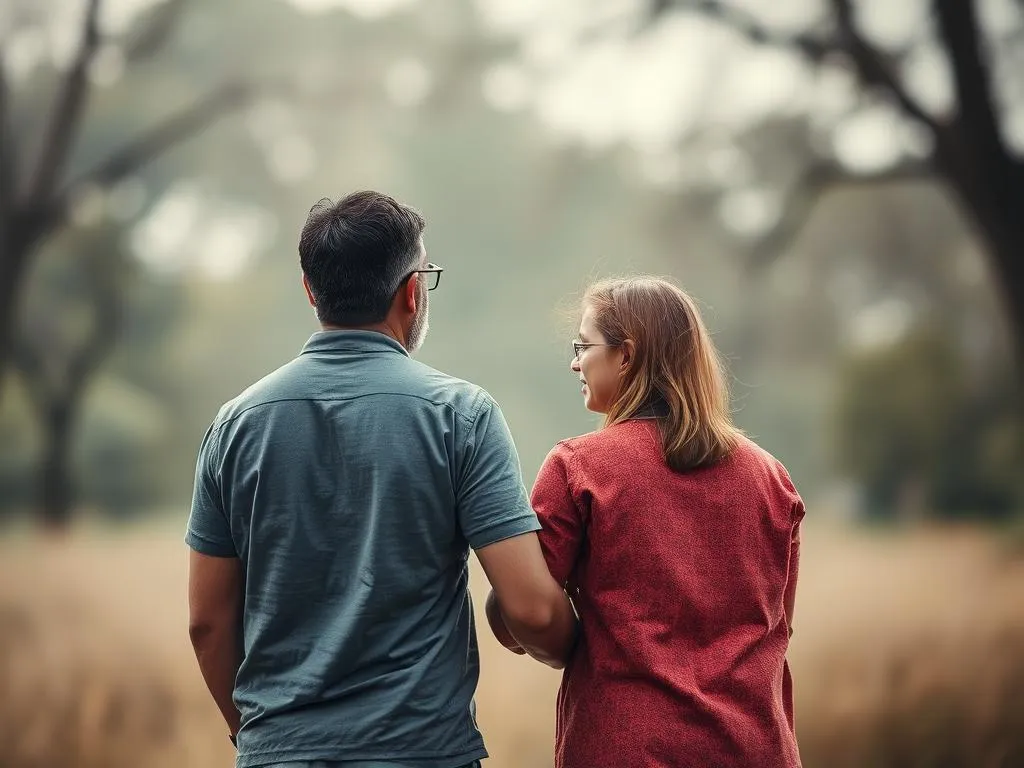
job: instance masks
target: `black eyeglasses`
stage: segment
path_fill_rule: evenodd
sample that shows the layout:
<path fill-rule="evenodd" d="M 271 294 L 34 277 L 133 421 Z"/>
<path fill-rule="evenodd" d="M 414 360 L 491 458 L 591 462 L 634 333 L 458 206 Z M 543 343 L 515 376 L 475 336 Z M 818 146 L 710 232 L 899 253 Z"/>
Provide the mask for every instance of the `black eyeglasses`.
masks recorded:
<path fill-rule="evenodd" d="M 413 274 L 423 273 L 427 275 L 426 280 L 427 290 L 431 291 L 436 289 L 439 285 L 441 274 L 444 270 L 444 268 L 435 264 L 428 262 L 424 268 L 413 270 L 402 280 L 406 280 Z"/>
<path fill-rule="evenodd" d="M 399 282 L 395 290 L 395 294 L 413 274 L 423 273 L 427 275 L 426 280 L 427 291 L 433 291 L 438 287 L 441 274 L 444 270 L 444 268 L 432 263 L 428 262 L 425 267 L 418 269 L 412 270 L 403 277 Z"/>
<path fill-rule="evenodd" d="M 574 340 L 571 342 L 573 353 L 573 359 L 578 359 L 584 350 L 591 347 L 604 346 L 617 346 L 616 344 L 606 343 L 590 343 Z"/>

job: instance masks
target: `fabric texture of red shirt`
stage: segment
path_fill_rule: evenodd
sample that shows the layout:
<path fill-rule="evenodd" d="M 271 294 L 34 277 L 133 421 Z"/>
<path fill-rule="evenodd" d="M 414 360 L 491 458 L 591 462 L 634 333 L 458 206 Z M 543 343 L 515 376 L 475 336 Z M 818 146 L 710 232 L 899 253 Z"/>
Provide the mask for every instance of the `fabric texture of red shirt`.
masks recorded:
<path fill-rule="evenodd" d="M 792 683 L 786 657 L 789 635 L 786 606 L 792 611 L 799 561 L 799 526 L 805 507 L 782 464 L 745 437 L 727 458 L 712 466 L 677 474 L 664 463 L 656 422 L 637 418 L 558 444 L 544 461 L 531 497 L 544 530 L 538 535 L 554 578 L 566 586 L 581 619 L 581 638 L 565 670 L 557 700 L 555 768 L 798 767 L 800 762 L 793 722 Z"/>

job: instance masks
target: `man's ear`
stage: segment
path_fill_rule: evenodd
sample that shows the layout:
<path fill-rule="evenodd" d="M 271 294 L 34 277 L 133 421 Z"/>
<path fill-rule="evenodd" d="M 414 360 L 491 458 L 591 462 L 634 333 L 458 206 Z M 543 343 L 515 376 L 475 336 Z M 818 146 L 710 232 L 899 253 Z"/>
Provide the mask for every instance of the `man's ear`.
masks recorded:
<path fill-rule="evenodd" d="M 309 283 L 307 276 L 303 272 L 302 277 L 302 283 L 304 288 L 310 305 L 315 308 L 316 306 L 315 298 Z"/>
<path fill-rule="evenodd" d="M 410 314 L 414 314 L 417 310 L 418 306 L 418 282 L 420 278 L 419 273 L 414 273 L 407 280 L 402 294 L 404 299 L 405 308 Z"/>

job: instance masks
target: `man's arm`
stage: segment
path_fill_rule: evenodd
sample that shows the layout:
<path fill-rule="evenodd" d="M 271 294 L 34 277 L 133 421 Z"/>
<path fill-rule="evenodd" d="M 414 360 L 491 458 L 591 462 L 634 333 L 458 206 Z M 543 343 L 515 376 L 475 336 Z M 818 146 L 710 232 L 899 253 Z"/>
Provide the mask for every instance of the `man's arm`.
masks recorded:
<path fill-rule="evenodd" d="M 188 598 L 189 604 L 189 634 L 204 679 L 227 724 L 231 735 L 235 737 L 240 727 L 240 714 L 232 699 L 236 676 L 241 660 L 241 620 L 243 589 L 243 577 L 240 559 L 233 557 L 214 557 L 190 550 Z"/>
<path fill-rule="evenodd" d="M 574 645 L 578 629 L 578 622 L 569 598 L 550 574 L 535 533 L 527 533 L 502 540 L 476 550 L 477 555 L 492 586 L 500 617 L 516 642 L 534 658 L 556 669 L 564 668 Z"/>

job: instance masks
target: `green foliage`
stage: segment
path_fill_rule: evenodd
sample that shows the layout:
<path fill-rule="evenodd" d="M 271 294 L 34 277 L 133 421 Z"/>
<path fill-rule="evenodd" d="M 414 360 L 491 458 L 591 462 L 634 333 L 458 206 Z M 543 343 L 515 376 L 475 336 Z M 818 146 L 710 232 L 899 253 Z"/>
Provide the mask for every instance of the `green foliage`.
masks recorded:
<path fill-rule="evenodd" d="M 31 501 L 32 488 L 31 483 L 34 456 L 39 449 L 39 439 L 31 413 L 28 395 L 21 381 L 13 377 L 3 389 L 0 399 L 0 518 L 25 509 Z"/>
<path fill-rule="evenodd" d="M 993 371 L 972 371 L 945 329 L 921 326 L 891 345 L 851 355 L 842 366 L 835 416 L 836 447 L 840 466 L 862 486 L 867 513 L 880 517 L 924 511 L 947 517 L 1004 517 L 1019 504 L 1020 480 L 1021 432 L 1018 406 L 1010 386 L 993 386 Z"/>
<path fill-rule="evenodd" d="M 91 342 L 104 313 L 113 313 L 109 351 L 100 352 L 98 380 L 86 379 L 80 416 L 70 432 L 72 463 L 70 482 L 76 502 L 122 515 L 160 503 L 168 496 L 169 477 L 163 467 L 176 391 L 182 382 L 165 368 L 162 343 L 174 329 L 181 306 L 182 286 L 174 281 L 153 281 L 125 251 L 120 226 L 106 225 L 73 228 L 50 243 L 35 262 L 22 300 L 18 338 L 20 361 L 5 388 L 0 419 L 0 515 L 32 508 L 46 479 L 39 474 L 46 436 L 43 432 L 43 410 L 63 398 L 71 369 Z"/>
<path fill-rule="evenodd" d="M 170 430 L 171 415 L 165 404 L 148 392 L 123 380 L 106 377 L 95 383 L 91 390 L 77 447 L 77 465 L 80 469 L 80 484 L 81 498 L 121 517 L 136 513 L 172 495 L 174 490 L 169 485 L 172 478 L 163 471 L 162 460 Z"/>

